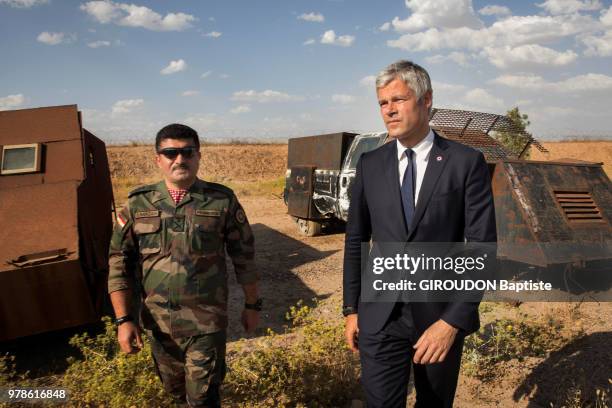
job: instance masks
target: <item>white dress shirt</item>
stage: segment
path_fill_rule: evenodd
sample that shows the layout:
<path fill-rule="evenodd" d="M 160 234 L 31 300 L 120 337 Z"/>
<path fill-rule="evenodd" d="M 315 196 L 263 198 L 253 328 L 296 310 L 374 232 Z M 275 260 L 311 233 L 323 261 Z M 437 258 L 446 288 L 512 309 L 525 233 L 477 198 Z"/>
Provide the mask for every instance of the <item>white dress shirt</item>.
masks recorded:
<path fill-rule="evenodd" d="M 433 145 L 434 137 L 434 132 L 430 129 L 426 137 L 413 147 L 413 172 L 415 180 L 415 187 L 414 191 L 415 195 L 414 199 L 416 207 L 420 190 L 428 162 L 430 152 Z M 399 140 L 396 140 L 399 166 L 399 182 L 401 187 L 403 179 L 407 167 L 408 161 L 405 151 L 407 148 L 402 145 Z"/>

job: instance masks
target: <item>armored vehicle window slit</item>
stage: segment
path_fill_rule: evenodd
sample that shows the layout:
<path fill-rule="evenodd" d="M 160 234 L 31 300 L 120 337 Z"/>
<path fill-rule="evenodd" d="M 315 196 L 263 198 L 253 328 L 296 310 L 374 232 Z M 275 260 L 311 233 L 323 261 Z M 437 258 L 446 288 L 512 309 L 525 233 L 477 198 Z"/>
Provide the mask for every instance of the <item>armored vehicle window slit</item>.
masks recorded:
<path fill-rule="evenodd" d="M 41 143 L 32 143 L 34 144 L 10 145 L 6 145 L 2 147 L 2 155 L 0 165 L 0 174 L 3 175 L 39 172 L 41 168 Z"/>

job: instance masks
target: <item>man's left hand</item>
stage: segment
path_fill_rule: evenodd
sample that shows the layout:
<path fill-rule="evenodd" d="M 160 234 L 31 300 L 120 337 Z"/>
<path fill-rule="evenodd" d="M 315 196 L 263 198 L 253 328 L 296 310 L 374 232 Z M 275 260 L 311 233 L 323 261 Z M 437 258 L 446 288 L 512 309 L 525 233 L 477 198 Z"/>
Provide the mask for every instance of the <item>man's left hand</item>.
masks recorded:
<path fill-rule="evenodd" d="M 242 313 L 241 321 L 244 328 L 247 333 L 251 333 L 255 331 L 259 321 L 259 311 L 254 310 L 250 309 L 244 309 Z"/>
<path fill-rule="evenodd" d="M 430 364 L 444 361 L 445 358 L 453 343 L 458 330 L 454 327 L 440 319 L 425 330 L 414 346 L 415 351 L 413 359 L 415 364 Z"/>

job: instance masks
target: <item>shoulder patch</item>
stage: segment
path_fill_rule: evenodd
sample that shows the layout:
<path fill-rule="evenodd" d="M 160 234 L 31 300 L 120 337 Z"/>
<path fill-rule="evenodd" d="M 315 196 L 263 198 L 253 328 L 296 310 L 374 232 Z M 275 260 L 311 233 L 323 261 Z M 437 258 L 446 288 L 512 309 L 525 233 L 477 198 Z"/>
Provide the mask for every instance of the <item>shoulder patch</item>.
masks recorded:
<path fill-rule="evenodd" d="M 235 214 L 236 221 L 241 224 L 245 223 L 246 219 L 246 215 L 243 209 L 239 207 Z"/>
<path fill-rule="evenodd" d="M 156 191 L 157 189 L 157 184 L 149 184 L 151 185 L 146 185 L 138 187 L 133 190 L 129 191 L 128 197 L 131 197 L 135 195 L 151 191 Z"/>

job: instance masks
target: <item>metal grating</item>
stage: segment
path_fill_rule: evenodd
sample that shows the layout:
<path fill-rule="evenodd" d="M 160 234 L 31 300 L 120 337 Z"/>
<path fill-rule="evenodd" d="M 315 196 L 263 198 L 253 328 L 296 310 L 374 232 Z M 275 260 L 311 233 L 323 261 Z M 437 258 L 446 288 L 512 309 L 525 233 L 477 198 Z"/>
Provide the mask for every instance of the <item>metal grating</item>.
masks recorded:
<path fill-rule="evenodd" d="M 555 197 L 568 221 L 571 223 L 596 222 L 602 222 L 603 218 L 600 210 L 597 206 L 589 192 L 583 191 L 579 192 L 573 191 L 554 191 Z"/>
<path fill-rule="evenodd" d="M 445 134 L 450 139 L 464 143 L 485 153 L 489 150 L 492 159 L 514 158 L 500 143 L 498 143 L 489 133 L 502 132 L 514 132 L 526 134 L 528 142 L 525 147 L 532 145 L 542 152 L 548 152 L 532 135 L 517 128 L 511 120 L 506 116 L 489 113 L 449 109 L 433 108 L 430 117 L 430 123 L 432 128 Z"/>

